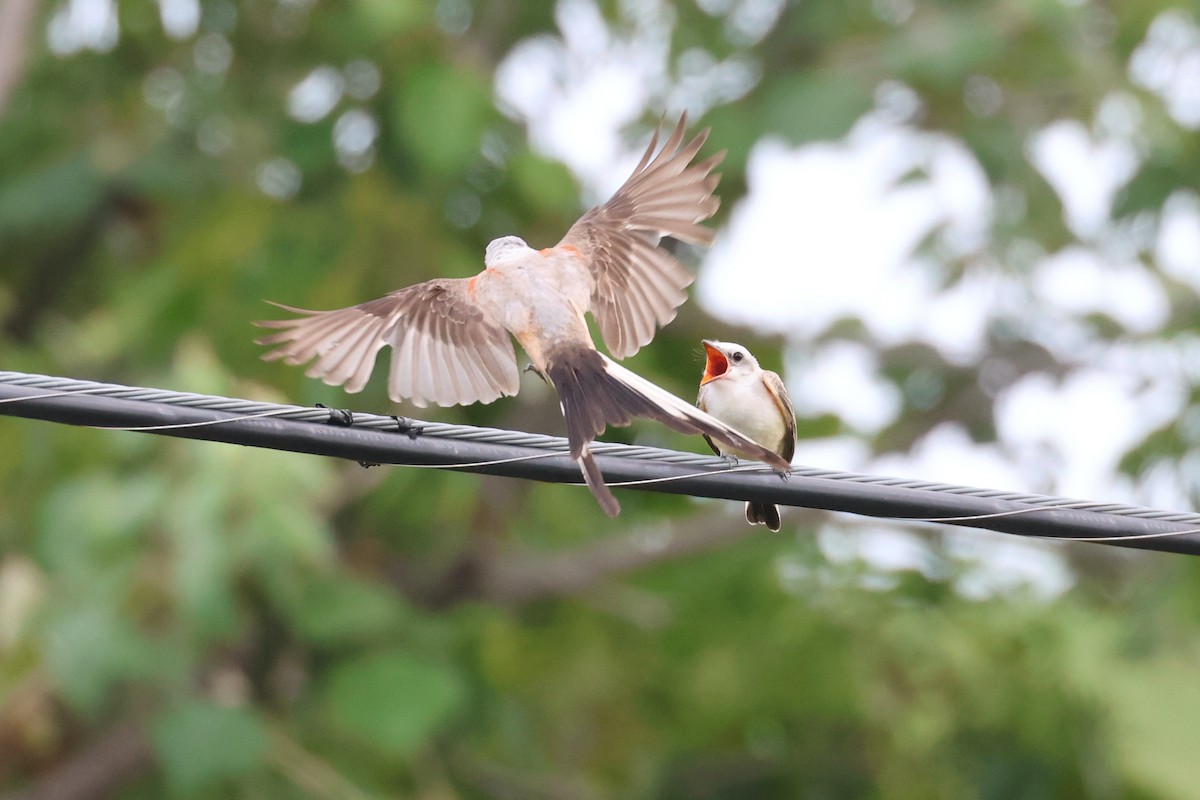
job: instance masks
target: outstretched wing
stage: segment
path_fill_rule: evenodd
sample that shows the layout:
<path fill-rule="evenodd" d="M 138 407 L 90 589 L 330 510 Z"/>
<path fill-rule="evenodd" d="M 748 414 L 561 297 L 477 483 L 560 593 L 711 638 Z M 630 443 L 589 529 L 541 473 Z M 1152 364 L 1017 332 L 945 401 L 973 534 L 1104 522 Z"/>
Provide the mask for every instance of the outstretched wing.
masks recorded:
<path fill-rule="evenodd" d="M 711 243 L 713 231 L 698 224 L 714 215 L 720 202 L 713 194 L 721 176 L 711 171 L 724 157 L 724 151 L 695 164 L 690 163 L 709 136 L 706 128 L 684 146 L 685 113 L 656 157 L 657 130 L 635 171 L 619 190 L 604 204 L 590 210 L 573 225 L 559 245 L 575 247 L 590 266 L 595 282 L 591 305 L 607 347 L 615 358 L 629 357 L 653 338 L 657 326 L 670 322 L 686 297 L 684 290 L 695 278 L 658 244 L 662 236 L 670 236 L 688 243 Z"/>
<path fill-rule="evenodd" d="M 468 279 L 435 279 L 403 289 L 381 298 L 351 307 L 327 311 L 315 311 L 279 306 L 302 316 L 291 319 L 264 321 L 255 324 L 278 331 L 257 340 L 259 344 L 277 346 L 262 357 L 266 360 L 282 359 L 292 365 L 315 360 L 306 373 L 330 385 L 344 385 L 347 392 L 359 392 L 369 379 L 379 350 L 385 345 L 393 347 L 388 382 L 389 397 L 397 402 L 406 397 L 419 407 L 432 403 L 444 406 L 479 402 L 488 403 L 503 395 L 515 395 L 520 385 L 517 362 L 509 334 L 484 315 L 467 294 Z"/>

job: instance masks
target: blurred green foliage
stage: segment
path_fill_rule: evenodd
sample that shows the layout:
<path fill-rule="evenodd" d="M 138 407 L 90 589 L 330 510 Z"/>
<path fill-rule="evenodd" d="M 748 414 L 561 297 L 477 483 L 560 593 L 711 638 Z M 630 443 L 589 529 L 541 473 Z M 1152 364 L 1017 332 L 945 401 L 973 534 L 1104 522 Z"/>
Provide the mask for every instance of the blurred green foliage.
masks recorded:
<path fill-rule="evenodd" d="M 1185 559 L 1070 550 L 1078 582 L 1057 600 L 1021 590 L 976 601 L 954 591 L 962 566 L 931 533 L 937 564 L 878 577 L 864 563 L 831 561 L 813 542 L 818 517 L 793 516 L 788 536 L 745 535 L 733 506 L 626 491 L 622 517 L 607 520 L 583 490 L 482 477 L 377 469 L 288 454 L 0 418 L 0 793 L 48 786 L 74 764 L 97 764 L 92 783 L 64 797 L 930 798 L 1187 798 L 1195 793 L 1197 567 Z M 30 61 L 0 121 L 0 335 L 7 369 L 388 413 L 380 380 L 352 400 L 284 365 L 260 363 L 249 322 L 270 314 L 265 297 L 315 309 L 351 304 L 428 277 L 474 273 L 490 238 L 515 231 L 540 247 L 554 242 L 582 210 L 568 170 L 531 150 L 520 127 L 497 110 L 492 88 L 496 66 L 522 39 L 559 34 L 552 4 L 388 1 L 327 2 L 204 2 L 196 30 L 169 37 L 153 4 L 119 3 L 119 39 L 109 52 L 51 53 L 45 30 L 68 3 L 43 2 L 30 39 Z M 728 147 L 723 215 L 743 190 L 748 149 L 768 132 L 797 143 L 842 136 L 872 104 L 882 81 L 903 81 L 923 100 L 922 127 L 960 137 L 995 184 L 1021 188 L 1028 213 L 993 232 L 995 253 L 1025 239 L 1050 249 L 1072 240 L 1055 194 L 1030 166 L 1022 142 L 1060 116 L 1088 119 L 1112 89 L 1144 96 L 1146 160 L 1117 205 L 1120 216 L 1153 210 L 1200 175 L 1199 141 L 1126 77 L 1126 64 L 1158 13 L 1172 4 L 992 0 L 978 3 L 810 0 L 788 5 L 762 38 L 748 42 L 729 21 L 743 3 L 678 4 L 670 46 L 753 61 L 762 77 L 746 95 L 711 109 L 712 149 Z M 867 445 L 902 452 L 957 404 L 978 439 L 994 435 L 989 404 L 969 369 L 944 363 L 934 351 L 881 350 L 883 374 L 899 387 L 935 375 L 942 401 L 913 410 Z M 686 397 L 700 368 L 693 347 L 718 327 L 692 304 L 632 365 Z M 559 433 L 556 402 L 546 387 L 526 379 L 520 399 L 428 414 L 449 420 Z M 1178 467 L 1191 443 L 1178 420 L 1126 457 L 1129 472 Z M 294 87 L 324 66 L 343 83 L 323 113 L 289 107 Z M 999 112 L 982 118 L 964 107 L 964 82 L 986 73 L 1007 98 Z M 1015 369 L 1055 369 L 1044 351 L 995 337 Z M 608 437 L 700 448 L 649 425 Z M 707 530 L 727 545 L 707 554 L 666 550 Z M 780 344 L 741 330 L 728 335 L 776 362 Z M 836 414 L 800 420 L 812 437 L 844 430 Z M 1195 299 L 1180 297 L 1168 334 L 1194 324 Z M 628 4 L 601 4 L 614 32 L 630 27 Z M 133 755 L 114 774 L 114 745 Z"/>

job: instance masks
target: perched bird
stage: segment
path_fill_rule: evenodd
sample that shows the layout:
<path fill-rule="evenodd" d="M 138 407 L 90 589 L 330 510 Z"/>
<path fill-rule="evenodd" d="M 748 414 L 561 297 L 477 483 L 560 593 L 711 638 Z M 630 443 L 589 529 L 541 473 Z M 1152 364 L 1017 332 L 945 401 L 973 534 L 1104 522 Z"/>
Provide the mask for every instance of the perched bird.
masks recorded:
<path fill-rule="evenodd" d="M 796 427 L 795 414 L 785 387 L 778 374 L 762 368 L 752 354 L 742 345 L 705 339 L 706 366 L 700 384 L 697 405 L 709 414 L 733 426 L 789 464 L 794 454 Z M 775 504 L 764 502 L 747 502 L 745 512 L 749 524 L 765 524 L 771 531 L 778 531 L 781 525 L 780 512 Z M 763 460 L 759 452 L 704 436 L 711 448 L 720 455 Z"/>
<path fill-rule="evenodd" d="M 416 406 L 488 403 L 519 391 L 519 370 L 509 334 L 524 348 L 533 368 L 556 388 L 566 423 L 571 455 L 579 463 L 586 482 L 602 508 L 614 517 L 621 509 L 598 470 L 587 445 L 609 425 L 626 425 L 636 416 L 657 419 L 678 432 L 704 435 L 730 448 L 779 465 L 783 460 L 732 428 L 610 360 L 596 349 L 584 318 L 590 311 L 610 352 L 617 360 L 633 354 L 673 319 L 694 277 L 658 244 L 664 235 L 689 243 L 710 243 L 714 232 L 699 224 L 714 214 L 720 202 L 713 194 L 721 176 L 711 173 L 725 153 L 691 163 L 709 135 L 706 129 L 684 145 L 685 114 L 656 155 L 658 131 L 631 176 L 607 202 L 586 212 L 555 247 L 535 251 L 517 236 L 500 237 L 486 246 L 483 271 L 470 278 L 437 278 L 356 306 L 328 311 L 311 311 L 279 305 L 300 317 L 255 323 L 277 331 L 256 341 L 276 347 L 263 358 L 298 365 L 315 359 L 306 374 L 355 393 L 362 389 L 370 376 L 378 351 L 388 344 L 393 348 L 387 389 L 392 400 L 410 399 Z"/>

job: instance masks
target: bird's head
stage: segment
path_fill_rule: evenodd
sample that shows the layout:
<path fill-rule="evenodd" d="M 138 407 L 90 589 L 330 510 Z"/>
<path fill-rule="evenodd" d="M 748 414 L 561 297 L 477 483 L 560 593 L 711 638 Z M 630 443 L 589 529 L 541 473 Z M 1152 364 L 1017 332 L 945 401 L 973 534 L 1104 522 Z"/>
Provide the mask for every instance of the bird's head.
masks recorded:
<path fill-rule="evenodd" d="M 502 262 L 529 251 L 529 247 L 524 240 L 516 236 L 504 236 L 491 241 L 486 247 L 484 261 L 486 267 L 492 267 Z"/>
<path fill-rule="evenodd" d="M 705 350 L 706 358 L 705 370 L 701 380 L 701 385 L 725 376 L 735 377 L 744 374 L 752 374 L 759 369 L 758 363 L 752 354 L 744 347 L 739 344 L 712 340 L 703 340 L 702 344 Z"/>

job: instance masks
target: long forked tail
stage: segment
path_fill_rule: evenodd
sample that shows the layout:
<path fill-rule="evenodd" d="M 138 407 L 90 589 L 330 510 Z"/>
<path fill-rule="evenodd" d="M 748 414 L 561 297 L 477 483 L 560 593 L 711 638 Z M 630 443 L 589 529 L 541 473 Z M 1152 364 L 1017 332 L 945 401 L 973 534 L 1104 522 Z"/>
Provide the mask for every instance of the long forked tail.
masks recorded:
<path fill-rule="evenodd" d="M 579 460 L 586 482 L 602 508 L 612 517 L 619 513 L 620 507 L 604 482 L 586 445 L 610 425 L 627 426 L 635 416 L 654 419 L 681 433 L 705 435 L 781 470 L 789 469 L 789 462 L 769 449 L 760 445 L 733 428 L 618 364 L 592 348 L 575 348 L 554 353 L 547 368 L 548 375 L 558 394 L 566 423 L 572 458 Z"/>

